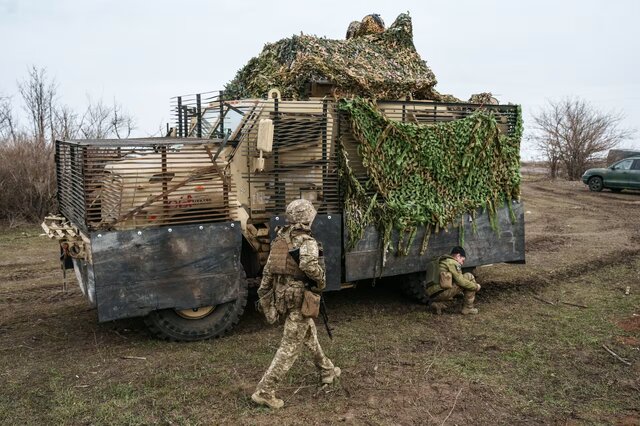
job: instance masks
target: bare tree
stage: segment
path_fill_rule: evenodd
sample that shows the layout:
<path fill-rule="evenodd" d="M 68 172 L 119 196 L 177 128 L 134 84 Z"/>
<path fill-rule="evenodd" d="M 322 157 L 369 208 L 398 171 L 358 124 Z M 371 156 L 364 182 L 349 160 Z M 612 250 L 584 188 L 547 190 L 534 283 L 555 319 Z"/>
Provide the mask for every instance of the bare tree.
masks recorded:
<path fill-rule="evenodd" d="M 79 130 L 83 137 L 87 139 L 103 139 L 111 137 L 124 138 L 128 138 L 135 127 L 134 120 L 130 115 L 124 112 L 122 106 L 118 104 L 114 101 L 113 107 L 106 105 L 102 100 L 94 101 L 93 102 L 90 97 L 88 106 L 79 124 Z"/>
<path fill-rule="evenodd" d="M 24 107 L 30 119 L 34 138 L 40 145 L 45 145 L 48 134 L 53 138 L 53 131 L 52 127 L 53 117 L 53 103 L 57 89 L 55 81 L 48 78 L 45 68 L 39 68 L 32 66 L 30 70 L 27 79 L 18 83 L 18 89 L 24 103 Z"/>
<path fill-rule="evenodd" d="M 12 107 L 12 98 L 0 96 L 0 200 L 7 201 L 0 204 L 0 221 L 12 226 L 23 221 L 36 221 L 48 212 L 55 210 L 55 183 L 54 144 L 48 142 L 57 139 L 74 139 L 80 137 L 91 139 L 97 139 L 113 137 L 124 138 L 129 137 L 134 127 L 134 119 L 124 111 L 122 106 L 115 102 L 110 106 L 101 101 L 94 102 L 88 97 L 88 105 L 84 113 L 79 114 L 66 105 L 59 105 L 56 98 L 57 88 L 54 80 L 47 77 L 46 69 L 33 66 L 24 81 L 18 83 L 18 90 L 24 105 L 26 127 L 19 124 L 17 117 L 19 113 Z"/>
<path fill-rule="evenodd" d="M 0 146 L 0 199 L 4 200 L 0 205 L 0 221 L 7 221 L 10 227 L 23 221 L 37 221 L 52 209 L 54 201 L 53 196 L 55 189 L 55 169 L 53 160 L 54 152 L 52 144 L 47 144 L 43 147 L 33 136 L 24 132 L 17 132 L 15 138 L 7 140 Z"/>
<path fill-rule="evenodd" d="M 100 100 L 96 102 L 92 101 L 90 97 L 88 97 L 88 105 L 81 119 L 79 127 L 83 138 L 90 139 L 103 139 L 108 137 L 111 131 L 110 126 L 111 109 Z"/>
<path fill-rule="evenodd" d="M 69 106 L 64 105 L 54 109 L 53 132 L 56 139 L 68 140 L 76 138 L 80 129 L 80 124 L 78 116 Z"/>
<path fill-rule="evenodd" d="M 124 112 L 122 106 L 118 104 L 114 100 L 112 117 L 111 124 L 113 130 L 115 134 L 118 139 L 124 138 L 128 138 L 135 127 L 135 123 L 133 117 L 128 114 Z"/>
<path fill-rule="evenodd" d="M 539 143 L 538 146 L 542 151 L 544 156 L 547 160 L 549 170 L 549 174 L 552 179 L 556 179 L 559 175 L 560 161 L 560 153 L 557 144 L 550 144 Z"/>
<path fill-rule="evenodd" d="M 17 127 L 16 119 L 14 115 L 12 106 L 11 99 L 7 97 L 0 97 L 0 140 L 5 141 L 10 140 L 15 141 L 17 137 L 17 132 L 16 125 Z"/>
<path fill-rule="evenodd" d="M 536 133 L 535 138 L 539 147 L 549 162 L 552 176 L 557 174 L 559 165 L 563 166 L 570 180 L 578 180 L 595 156 L 614 147 L 634 134 L 634 130 L 623 128 L 621 124 L 624 117 L 621 113 L 604 113 L 595 109 L 590 103 L 578 98 L 566 98 L 557 102 L 549 102 L 548 107 L 533 117 Z"/>

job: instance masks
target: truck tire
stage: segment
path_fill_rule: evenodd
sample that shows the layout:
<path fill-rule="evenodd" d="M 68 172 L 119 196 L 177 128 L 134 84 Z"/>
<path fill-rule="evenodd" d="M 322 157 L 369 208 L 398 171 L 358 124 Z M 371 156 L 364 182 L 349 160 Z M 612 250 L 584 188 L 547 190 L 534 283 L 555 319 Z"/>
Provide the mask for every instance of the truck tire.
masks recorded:
<path fill-rule="evenodd" d="M 220 337 L 231 330 L 239 322 L 247 303 L 248 289 L 245 281 L 239 291 L 238 299 L 218 305 L 190 310 L 179 311 L 174 309 L 165 309 L 152 312 L 145 318 L 145 322 L 151 334 L 160 339 L 172 341 L 195 341 Z"/>
<path fill-rule="evenodd" d="M 421 303 L 426 304 L 428 300 L 425 290 L 426 281 L 425 272 L 419 272 L 415 273 L 404 275 L 398 278 L 402 280 L 401 289 L 404 294 L 409 297 Z"/>

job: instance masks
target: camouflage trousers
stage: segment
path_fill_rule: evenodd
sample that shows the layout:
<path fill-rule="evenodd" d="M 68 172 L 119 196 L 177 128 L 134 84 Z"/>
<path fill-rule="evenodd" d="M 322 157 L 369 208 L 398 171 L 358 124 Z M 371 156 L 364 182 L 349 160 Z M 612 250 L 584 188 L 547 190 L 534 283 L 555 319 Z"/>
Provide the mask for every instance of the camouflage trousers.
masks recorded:
<path fill-rule="evenodd" d="M 472 308 L 475 300 L 476 292 L 475 290 L 468 290 L 461 287 L 454 283 L 452 288 L 444 290 L 431 300 L 431 302 L 443 302 L 452 300 L 456 295 L 463 294 L 464 301 L 464 305 Z M 469 280 L 475 282 L 475 277 L 470 273 L 464 273 L 463 276 Z"/>
<path fill-rule="evenodd" d="M 284 333 L 280 346 L 275 355 L 269 367 L 258 384 L 256 390 L 273 397 L 277 386 L 295 362 L 302 349 L 303 345 L 309 349 L 313 357 L 313 362 L 319 371 L 322 378 L 329 377 L 334 373 L 334 366 L 330 359 L 325 356 L 319 343 L 317 336 L 317 330 L 314 322 L 312 318 L 306 318 L 302 316 L 299 310 L 295 310 L 289 312 L 284 325 Z"/>

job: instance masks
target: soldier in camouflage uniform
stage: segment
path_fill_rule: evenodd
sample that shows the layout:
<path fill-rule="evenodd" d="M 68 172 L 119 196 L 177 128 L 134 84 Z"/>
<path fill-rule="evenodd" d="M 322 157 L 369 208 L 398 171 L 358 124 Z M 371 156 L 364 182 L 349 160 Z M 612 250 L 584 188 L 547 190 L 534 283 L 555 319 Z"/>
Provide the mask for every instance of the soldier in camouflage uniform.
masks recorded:
<path fill-rule="evenodd" d="M 454 297 L 462 293 L 464 300 L 462 311 L 462 315 L 477 314 L 478 310 L 474 307 L 474 303 L 476 292 L 480 290 L 481 286 L 475 281 L 475 277 L 470 273 L 462 273 L 462 269 L 466 256 L 464 248 L 457 246 L 451 250 L 451 254 L 441 256 L 438 260 L 439 274 L 437 282 L 427 285 L 426 292 L 429 299 L 430 306 L 435 310 L 436 314 L 440 314 L 442 310 L 447 306 L 445 302 L 452 300 Z"/>
<path fill-rule="evenodd" d="M 305 284 L 314 292 L 319 293 L 325 288 L 325 270 L 318 243 L 311 234 L 310 226 L 316 215 L 315 209 L 309 201 L 300 199 L 290 203 L 286 210 L 288 225 L 279 230 L 277 236 L 272 242 L 270 254 L 264 269 L 261 284 L 258 290 L 260 308 L 270 323 L 276 322 L 279 317 L 285 317 L 283 338 L 271 364 L 260 381 L 252 398 L 254 402 L 274 408 L 280 408 L 285 404 L 282 400 L 275 397 L 275 389 L 294 363 L 304 345 L 311 351 L 314 363 L 320 373 L 322 384 L 331 384 L 340 375 L 340 371 L 323 352 L 317 337 L 317 332 L 313 318 L 305 318 L 301 312 Z M 299 262 L 291 255 L 299 249 Z"/>

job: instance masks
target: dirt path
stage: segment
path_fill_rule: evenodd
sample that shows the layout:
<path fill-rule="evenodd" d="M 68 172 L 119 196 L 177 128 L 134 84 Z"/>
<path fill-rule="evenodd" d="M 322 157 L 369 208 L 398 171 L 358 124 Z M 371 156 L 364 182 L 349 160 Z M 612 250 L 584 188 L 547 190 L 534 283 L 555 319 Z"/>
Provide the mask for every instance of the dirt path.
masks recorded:
<path fill-rule="evenodd" d="M 574 274 L 580 274 L 582 269 L 595 269 L 600 265 L 626 261 L 625 256 L 636 255 L 640 252 L 640 221 L 636 220 L 640 212 L 640 192 L 625 192 L 617 194 L 607 191 L 596 193 L 590 192 L 582 182 L 551 181 L 539 176 L 526 176 L 522 192 L 522 198 L 525 204 L 526 266 L 512 266 L 502 265 L 498 268 L 482 268 L 480 274 L 486 274 L 488 280 L 498 282 L 530 282 L 551 280 L 554 275 L 567 276 Z"/>
<path fill-rule="evenodd" d="M 275 351 L 282 331 L 269 326 L 250 308 L 233 334 L 220 340 L 190 344 L 171 344 L 150 339 L 139 319 L 97 324 L 95 311 L 88 308 L 72 278 L 70 290 L 63 293 L 55 243 L 38 236 L 37 228 L 0 234 L 0 424 L 337 424 L 640 424 L 640 411 L 640 193 L 591 193 L 580 182 L 548 182 L 538 174 L 525 178 L 522 195 L 525 204 L 527 265 L 492 265 L 476 270 L 483 289 L 477 300 L 482 313 L 474 319 L 457 315 L 453 305 L 447 315 L 435 316 L 401 295 L 394 280 L 327 295 L 335 337 L 331 342 L 320 328 L 324 349 L 345 372 L 339 386 L 318 394 L 311 361 L 303 355 L 280 389 L 287 407 L 276 413 L 254 406 L 248 398 Z M 621 363 L 601 347 L 607 346 L 632 365 Z M 628 285 L 631 295 L 623 294 Z"/>

